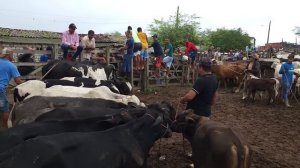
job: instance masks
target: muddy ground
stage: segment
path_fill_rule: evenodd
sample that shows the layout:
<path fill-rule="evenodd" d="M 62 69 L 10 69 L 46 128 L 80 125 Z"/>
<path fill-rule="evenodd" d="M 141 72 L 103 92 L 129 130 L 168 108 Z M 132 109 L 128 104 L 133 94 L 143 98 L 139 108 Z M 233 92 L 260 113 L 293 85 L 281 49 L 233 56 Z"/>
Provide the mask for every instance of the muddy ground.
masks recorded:
<path fill-rule="evenodd" d="M 221 122 L 238 130 L 248 141 L 254 152 L 251 168 L 300 168 L 300 105 L 293 101 L 290 103 L 294 106 L 291 108 L 285 108 L 280 101 L 274 106 L 266 105 L 266 101 L 258 101 L 246 105 L 241 99 L 241 93 L 232 93 L 231 91 L 219 90 L 219 98 L 213 110 L 213 114 L 212 119 Z M 152 149 L 148 161 L 148 168 L 182 168 L 187 166 L 191 161 L 184 153 L 183 142 L 181 134 L 173 134 L 172 138 L 159 140 Z M 189 90 L 189 87 L 171 87 L 167 89 L 165 88 L 154 89 L 148 94 L 137 93 L 138 97 L 144 102 L 149 103 L 166 100 L 171 102 L 176 108 L 178 103 L 176 101 L 178 97 L 179 97 Z M 190 144 L 185 139 L 184 143 L 186 152 L 191 151 Z M 160 153 L 166 159 L 159 160 Z M 160 144 L 160 151 L 159 148 L 159 142 Z"/>

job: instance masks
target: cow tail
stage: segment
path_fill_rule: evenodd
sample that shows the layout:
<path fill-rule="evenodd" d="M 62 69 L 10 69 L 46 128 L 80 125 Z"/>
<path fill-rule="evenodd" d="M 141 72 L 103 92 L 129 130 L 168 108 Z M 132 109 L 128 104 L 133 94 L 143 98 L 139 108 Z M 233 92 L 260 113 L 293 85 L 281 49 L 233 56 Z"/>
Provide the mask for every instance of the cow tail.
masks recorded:
<path fill-rule="evenodd" d="M 274 89 L 275 93 L 275 97 L 277 97 L 278 93 L 279 85 L 279 80 L 275 78 L 273 78 L 271 79 L 275 80 Z"/>

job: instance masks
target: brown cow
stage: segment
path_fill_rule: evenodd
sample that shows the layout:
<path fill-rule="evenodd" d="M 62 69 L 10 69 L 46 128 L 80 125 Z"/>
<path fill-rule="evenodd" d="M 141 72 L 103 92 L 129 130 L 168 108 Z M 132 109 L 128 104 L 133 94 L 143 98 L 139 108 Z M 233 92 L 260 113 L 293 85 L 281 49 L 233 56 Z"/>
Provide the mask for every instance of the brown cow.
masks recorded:
<path fill-rule="evenodd" d="M 176 132 L 182 132 L 184 136 L 188 139 L 191 144 L 192 148 L 192 157 L 195 168 L 249 168 L 252 156 L 252 150 L 238 134 L 238 133 L 231 128 L 223 125 L 223 124 L 213 121 L 206 117 L 202 117 L 195 114 L 190 110 L 176 116 L 176 120 L 172 126 L 172 130 Z"/>
<path fill-rule="evenodd" d="M 268 99 L 267 104 L 271 104 L 271 98 L 274 104 L 275 100 L 275 99 L 278 94 L 279 85 L 279 81 L 276 78 L 266 79 L 252 78 L 246 81 L 246 83 L 245 88 L 248 94 L 247 96 L 250 100 L 250 95 L 252 92 L 252 102 L 254 102 L 255 95 L 256 91 L 267 91 L 269 96 Z"/>
<path fill-rule="evenodd" d="M 212 72 L 217 75 L 218 80 L 222 81 L 224 83 L 224 87 L 227 88 L 226 79 L 238 79 L 238 84 L 241 82 L 244 76 L 244 71 L 246 67 L 246 65 L 242 62 L 239 62 L 235 63 L 225 63 L 221 65 L 212 64 Z"/>

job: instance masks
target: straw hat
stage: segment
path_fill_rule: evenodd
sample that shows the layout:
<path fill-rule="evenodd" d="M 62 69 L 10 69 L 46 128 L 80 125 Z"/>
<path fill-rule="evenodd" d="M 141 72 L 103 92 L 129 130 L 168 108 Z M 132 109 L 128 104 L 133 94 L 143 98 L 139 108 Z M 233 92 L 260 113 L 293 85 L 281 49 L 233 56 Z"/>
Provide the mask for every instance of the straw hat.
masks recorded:
<path fill-rule="evenodd" d="M 2 49 L 0 56 L 0 58 L 2 58 L 6 56 L 11 54 L 12 52 L 12 50 L 8 48 L 3 48 L 5 49 Z"/>

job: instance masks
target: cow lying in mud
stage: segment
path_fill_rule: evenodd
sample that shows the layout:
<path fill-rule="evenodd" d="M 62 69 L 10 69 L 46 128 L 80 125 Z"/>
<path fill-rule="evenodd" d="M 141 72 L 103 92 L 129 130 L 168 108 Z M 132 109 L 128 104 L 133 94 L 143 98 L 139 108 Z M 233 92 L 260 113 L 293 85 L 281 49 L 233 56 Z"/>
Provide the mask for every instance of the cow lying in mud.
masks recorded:
<path fill-rule="evenodd" d="M 189 110 L 177 115 L 176 119 L 172 127 L 172 131 L 183 133 L 184 137 L 188 139 L 191 144 L 192 148 L 192 158 L 195 168 L 249 168 L 250 166 L 252 151 L 250 147 L 249 147 L 238 133 L 231 128 L 223 125 L 220 123 L 213 121 L 208 118 L 199 116 L 195 114 Z"/>

